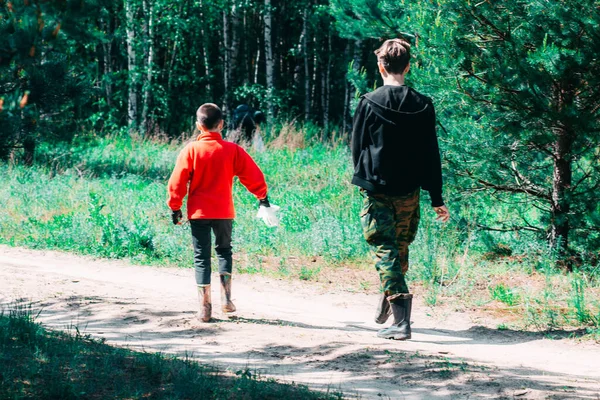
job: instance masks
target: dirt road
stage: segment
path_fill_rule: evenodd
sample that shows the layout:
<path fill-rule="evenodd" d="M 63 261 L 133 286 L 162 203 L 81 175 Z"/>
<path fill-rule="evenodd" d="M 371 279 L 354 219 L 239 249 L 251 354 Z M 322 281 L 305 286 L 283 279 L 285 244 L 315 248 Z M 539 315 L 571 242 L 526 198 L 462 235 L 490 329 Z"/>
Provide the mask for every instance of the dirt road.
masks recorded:
<path fill-rule="evenodd" d="M 470 398 L 565 399 L 573 398 L 600 399 L 600 345 L 569 339 L 546 339 L 543 334 L 500 331 L 473 323 L 468 314 L 428 308 L 417 299 L 413 313 L 413 340 L 406 342 L 389 341 L 376 338 L 375 332 L 379 327 L 371 320 L 377 296 L 337 292 L 326 293 L 307 284 L 250 276 L 234 276 L 233 299 L 238 308 L 237 319 L 228 319 L 217 313 L 215 323 L 201 324 L 195 321 L 196 296 L 192 270 L 135 266 L 122 262 L 98 261 L 56 252 L 44 252 L 0 247 L 0 301 L 4 309 L 23 301 L 33 303 L 33 309 L 42 309 L 39 320 L 47 326 L 56 329 L 72 329 L 75 325 L 82 332 L 106 339 L 108 343 L 142 350 L 192 356 L 203 363 L 213 364 L 233 372 L 246 370 L 282 380 L 304 383 L 313 388 L 340 390 L 348 397 L 406 399 Z M 213 287 L 213 298 L 218 311 L 218 287 Z"/>

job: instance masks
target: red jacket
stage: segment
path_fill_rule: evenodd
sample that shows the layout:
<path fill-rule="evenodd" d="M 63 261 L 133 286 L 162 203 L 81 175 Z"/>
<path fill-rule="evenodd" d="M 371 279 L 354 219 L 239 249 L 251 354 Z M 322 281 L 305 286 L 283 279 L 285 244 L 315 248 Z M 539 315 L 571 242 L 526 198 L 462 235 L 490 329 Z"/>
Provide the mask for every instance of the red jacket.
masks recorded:
<path fill-rule="evenodd" d="M 267 195 L 267 187 L 263 173 L 245 150 L 236 144 L 224 141 L 219 133 L 213 132 L 203 132 L 198 137 L 196 141 L 187 145 L 179 155 L 174 169 L 168 183 L 168 206 L 173 210 L 181 209 L 184 197 L 188 194 L 187 207 L 188 219 L 234 219 L 235 215 L 232 195 L 233 177 L 238 176 L 241 183 L 253 194 L 259 199 L 264 199 Z"/>

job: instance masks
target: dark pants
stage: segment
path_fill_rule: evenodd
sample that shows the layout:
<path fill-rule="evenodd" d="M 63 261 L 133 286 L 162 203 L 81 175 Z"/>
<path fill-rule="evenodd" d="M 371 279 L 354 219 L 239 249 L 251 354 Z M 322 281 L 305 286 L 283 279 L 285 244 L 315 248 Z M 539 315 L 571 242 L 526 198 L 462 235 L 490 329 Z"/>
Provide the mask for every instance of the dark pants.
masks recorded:
<path fill-rule="evenodd" d="M 198 219 L 190 221 L 194 251 L 194 262 L 196 283 L 199 285 L 207 285 L 211 283 L 211 228 L 215 236 L 215 248 L 217 255 L 219 266 L 219 273 L 224 273 L 231 274 L 232 270 L 232 254 L 231 241 L 233 220 L 229 219 Z"/>

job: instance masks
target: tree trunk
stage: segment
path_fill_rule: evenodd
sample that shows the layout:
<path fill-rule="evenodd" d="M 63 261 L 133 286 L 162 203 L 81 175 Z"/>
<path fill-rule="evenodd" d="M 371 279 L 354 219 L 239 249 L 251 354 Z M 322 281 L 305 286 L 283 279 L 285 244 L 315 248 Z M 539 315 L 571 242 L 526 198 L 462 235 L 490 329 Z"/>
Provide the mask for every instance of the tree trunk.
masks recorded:
<path fill-rule="evenodd" d="M 304 66 L 304 96 L 305 98 L 304 121 L 310 121 L 311 102 L 310 79 L 309 57 L 308 50 L 308 6 L 304 9 L 303 18 L 302 43 L 302 51 Z"/>
<path fill-rule="evenodd" d="M 240 42 L 239 27 L 240 23 L 239 10 L 234 1 L 232 6 L 231 17 L 231 38 L 230 79 L 230 87 L 233 88 L 237 87 L 241 75 L 240 60 Z M 229 97 L 231 100 L 232 96 Z"/>
<path fill-rule="evenodd" d="M 358 39 L 354 42 L 353 68 L 355 71 L 359 71 L 362 64 L 362 52 L 363 44 L 362 40 Z M 350 103 L 352 96 L 352 89 L 357 89 L 352 87 L 352 85 L 348 85 L 347 97 L 348 113 L 344 115 L 345 130 L 350 133 L 352 129 L 352 115 L 350 115 Z"/>
<path fill-rule="evenodd" d="M 150 107 L 150 98 L 152 82 L 154 51 L 154 29 L 153 24 L 154 4 L 154 0 L 145 0 L 143 2 L 145 14 L 147 14 L 147 39 L 148 45 L 146 67 L 146 80 L 144 84 L 143 109 L 142 111 L 141 126 L 144 134 L 148 133 L 150 127 L 149 126 L 148 115 Z"/>
<path fill-rule="evenodd" d="M 329 116 L 330 86 L 330 79 L 332 43 L 332 37 L 331 32 L 329 29 L 327 39 L 327 60 L 326 64 L 325 71 L 322 75 L 322 101 L 323 123 L 323 130 L 325 134 L 328 134 Z"/>
<path fill-rule="evenodd" d="M 133 4 L 133 0 L 126 0 L 126 38 L 128 61 L 128 76 L 129 80 L 128 97 L 128 124 L 130 131 L 136 129 L 138 116 L 137 89 L 137 72 L 136 61 L 135 38 L 134 22 L 135 18 L 135 12 Z"/>
<path fill-rule="evenodd" d="M 169 64 L 167 82 L 167 95 L 169 95 L 171 90 L 172 84 L 173 75 L 175 68 L 175 63 L 178 50 L 179 42 L 181 34 L 179 26 L 181 25 L 177 23 L 175 34 L 172 52 L 171 53 L 171 58 Z M 179 16 L 182 17 L 183 13 L 184 2 L 182 2 L 179 8 Z"/>
<path fill-rule="evenodd" d="M 229 22 L 228 11 L 226 8 L 223 12 L 223 30 L 222 34 L 223 38 L 224 58 L 223 71 L 224 86 L 223 107 L 223 112 L 226 113 L 228 112 L 229 108 L 231 73 L 231 49 L 229 41 Z"/>
<path fill-rule="evenodd" d="M 353 66 L 354 71 L 359 71 L 361 67 L 362 63 L 363 49 L 363 41 L 360 39 L 356 39 L 354 45 Z"/>
<path fill-rule="evenodd" d="M 573 146 L 576 137 L 576 133 L 571 127 L 567 121 L 559 121 L 553 130 L 556 138 L 553 147 L 553 154 L 554 162 L 552 188 L 551 217 L 550 246 L 557 250 L 563 264 L 571 272 L 572 264 L 566 257 L 569 249 L 570 211 L 572 176 Z M 572 107 L 575 97 L 574 90 L 576 86 L 573 78 L 564 80 L 556 89 L 555 96 L 557 103 L 557 111 L 561 112 L 568 107 Z"/>
<path fill-rule="evenodd" d="M 250 49 L 248 38 L 246 34 L 242 35 L 242 40 L 243 44 L 241 45 L 242 51 L 242 64 L 244 65 L 243 82 L 244 85 L 248 85 L 251 81 L 253 73 L 253 53 Z M 242 32 L 244 33 L 248 32 L 248 24 L 247 11 L 245 8 L 243 12 L 242 25 Z"/>
<path fill-rule="evenodd" d="M 204 66 L 205 80 L 206 84 L 205 85 L 207 96 L 212 99 L 211 76 L 209 50 L 210 43 L 210 39 L 207 34 L 207 32 L 204 27 L 204 24 L 200 24 L 200 31 L 202 38 L 202 49 Z M 204 20 L 204 5 L 201 1 L 200 6 L 201 11 L 200 16 L 201 20 Z"/>
<path fill-rule="evenodd" d="M 572 180 L 572 147 L 575 135 L 575 133 L 564 127 L 556 129 L 557 138 L 554 144 L 554 161 L 551 212 L 551 219 L 550 246 L 558 250 L 560 256 L 567 254 L 569 244 L 568 237 L 570 229 L 570 222 L 569 218 L 570 206 L 569 192 L 571 188 Z M 570 271 L 572 266 L 567 262 L 567 267 Z"/>
<path fill-rule="evenodd" d="M 257 84 L 258 82 L 258 77 L 260 61 L 260 53 L 261 55 L 260 48 L 260 40 L 257 41 L 259 42 L 258 45 L 257 52 L 255 64 L 254 75 L 254 84 Z"/>
<path fill-rule="evenodd" d="M 342 116 L 342 124 L 341 129 L 342 133 L 350 132 L 347 126 L 347 122 L 348 118 L 347 117 L 349 113 L 350 97 L 350 84 L 348 81 L 347 73 L 346 71 L 344 83 L 345 83 L 344 106 Z M 347 42 L 345 47 L 344 56 L 344 60 L 348 60 L 349 56 L 350 42 Z M 348 134 L 348 142 L 350 142 L 350 134 Z"/>
<path fill-rule="evenodd" d="M 110 110 L 112 103 L 112 57 L 111 58 L 112 50 L 112 37 L 111 40 L 102 43 L 103 53 L 103 77 L 105 89 L 106 97 L 107 104 Z M 110 17 L 107 23 L 105 23 L 103 18 L 100 18 L 100 29 L 108 35 L 110 34 Z"/>
<path fill-rule="evenodd" d="M 313 63 L 312 80 L 311 103 L 311 108 L 314 108 L 316 100 L 316 92 L 318 80 L 317 79 L 319 62 L 318 61 L 317 53 L 316 34 L 313 33 L 312 43 L 313 45 Z"/>
<path fill-rule="evenodd" d="M 266 73 L 267 89 L 268 91 L 267 96 L 267 103 L 268 107 L 267 118 L 269 123 L 271 122 L 274 115 L 274 106 L 273 97 L 275 88 L 274 85 L 274 67 L 272 43 L 272 17 L 271 0 L 265 0 L 264 25 Z"/>

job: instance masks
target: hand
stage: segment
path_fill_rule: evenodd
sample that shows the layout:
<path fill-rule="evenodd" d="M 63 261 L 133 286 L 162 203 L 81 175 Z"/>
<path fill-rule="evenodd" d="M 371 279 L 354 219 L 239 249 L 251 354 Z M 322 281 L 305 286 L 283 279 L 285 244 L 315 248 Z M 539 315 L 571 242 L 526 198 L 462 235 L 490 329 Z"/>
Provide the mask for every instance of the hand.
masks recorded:
<path fill-rule="evenodd" d="M 449 220 L 450 216 L 449 211 L 445 205 L 438 207 L 434 207 L 434 211 L 436 212 L 437 216 L 436 220 L 440 220 L 445 223 Z"/>
<path fill-rule="evenodd" d="M 183 217 L 182 211 L 180 210 L 174 210 L 176 211 L 172 211 L 172 220 L 174 225 L 180 225 Z"/>
<path fill-rule="evenodd" d="M 271 206 L 267 196 L 263 199 L 259 200 L 259 206 L 262 206 L 268 208 Z"/>

